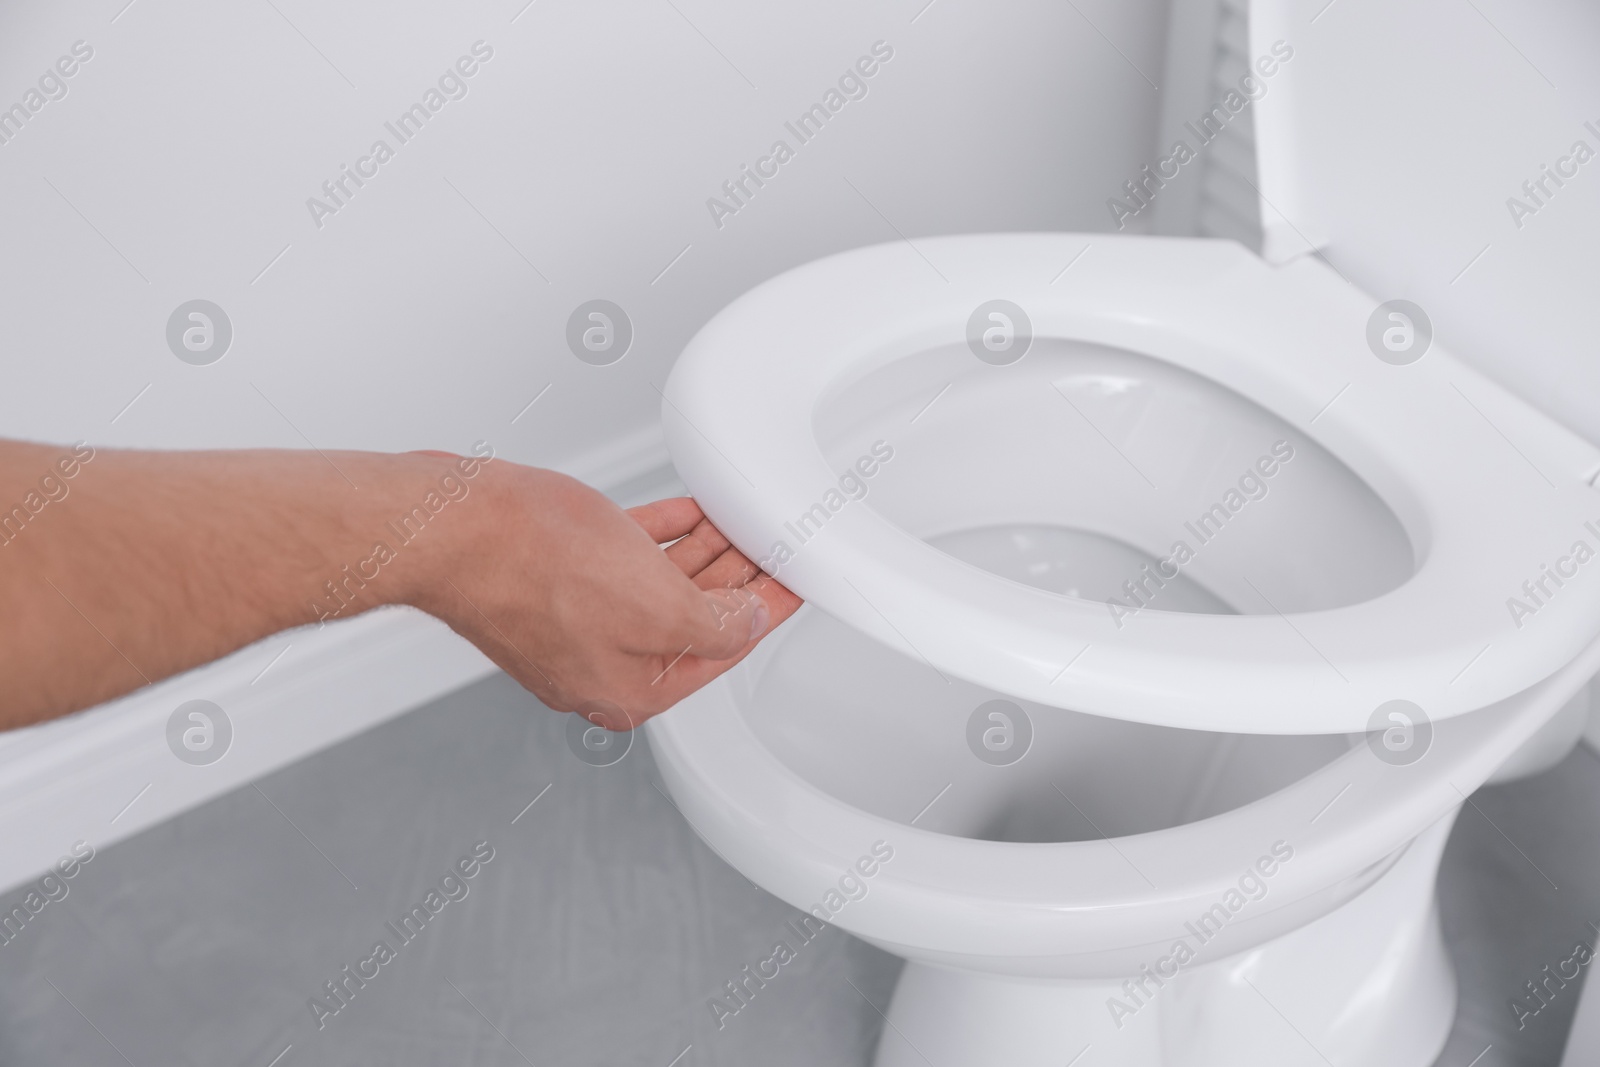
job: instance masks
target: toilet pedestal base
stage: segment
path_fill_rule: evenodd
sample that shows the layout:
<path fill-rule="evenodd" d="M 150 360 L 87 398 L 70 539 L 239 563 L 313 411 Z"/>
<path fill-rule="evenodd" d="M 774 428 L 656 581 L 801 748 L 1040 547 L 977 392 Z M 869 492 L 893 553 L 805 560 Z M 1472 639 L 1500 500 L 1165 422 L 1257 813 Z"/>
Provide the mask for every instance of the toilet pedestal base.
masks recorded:
<path fill-rule="evenodd" d="M 1456 1006 L 1456 981 L 1440 933 L 1433 883 L 1452 816 L 1421 835 L 1383 876 L 1359 896 L 1305 927 L 1235 956 L 1188 967 L 1135 1010 L 1113 1020 L 1110 1000 L 1132 1003 L 1117 980 L 1044 982 L 951 970 L 908 961 L 894 995 L 875 1061 L 876 1067 L 1084 1067 L 1103 1064 L 1135 1067 L 1426 1067 L 1434 1061 L 1450 1030 Z"/>

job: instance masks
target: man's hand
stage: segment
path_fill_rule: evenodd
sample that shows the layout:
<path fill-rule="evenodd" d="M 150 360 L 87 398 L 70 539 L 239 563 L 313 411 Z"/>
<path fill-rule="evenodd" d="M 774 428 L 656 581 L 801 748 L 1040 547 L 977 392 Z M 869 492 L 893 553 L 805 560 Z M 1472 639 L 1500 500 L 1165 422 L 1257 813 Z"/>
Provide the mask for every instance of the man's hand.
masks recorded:
<path fill-rule="evenodd" d="M 483 469 L 481 491 L 485 498 L 461 527 L 444 531 L 444 546 L 412 580 L 407 601 L 445 620 L 550 707 L 577 712 L 611 729 L 627 729 L 668 708 L 740 661 L 766 632 L 792 615 L 801 601 L 730 546 L 690 498 L 669 499 L 623 512 L 602 495 L 572 479 L 550 471 L 497 462 Z"/>

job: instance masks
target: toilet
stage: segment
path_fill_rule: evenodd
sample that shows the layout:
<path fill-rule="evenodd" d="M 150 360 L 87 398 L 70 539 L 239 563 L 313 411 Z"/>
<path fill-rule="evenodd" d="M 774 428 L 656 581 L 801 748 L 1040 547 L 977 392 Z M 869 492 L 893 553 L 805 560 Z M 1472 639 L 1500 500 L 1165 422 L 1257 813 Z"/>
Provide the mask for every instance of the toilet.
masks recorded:
<path fill-rule="evenodd" d="M 1276 267 L 1231 241 L 1058 233 L 951 236 L 863 248 L 805 265 L 760 285 L 720 312 L 688 345 L 662 392 L 665 435 L 683 481 L 730 540 L 808 603 L 733 670 L 646 726 L 665 787 L 697 833 L 731 866 L 810 917 L 784 935 L 831 923 L 907 961 L 885 1015 L 877 1065 L 1424 1065 L 1433 1062 L 1452 1025 L 1456 989 L 1434 902 L 1434 877 L 1452 820 L 1476 787 L 1551 766 L 1574 745 L 1588 716 L 1588 681 L 1600 668 L 1600 452 L 1434 344 L 1402 360 L 1381 340 L 1388 312 L 1312 256 Z M 775 954 L 710 999 L 716 1026 L 782 971 Z"/>
<path fill-rule="evenodd" d="M 748 878 L 801 911 L 760 960 L 708 995 L 704 1024 L 715 1033 L 763 991 L 826 923 L 906 960 L 883 1017 L 877 1067 L 1427 1067 L 1443 1047 L 1455 1016 L 1456 982 L 1435 905 L 1435 880 L 1449 828 L 1475 788 L 1551 767 L 1584 733 L 1600 648 L 1600 451 L 1456 357 L 1434 334 L 1423 300 L 1491 367 L 1540 352 L 1545 376 L 1580 377 L 1593 325 L 1573 309 L 1592 288 L 1595 200 L 1568 193 L 1533 226 L 1507 219 L 1503 200 L 1552 149 L 1600 132 L 1554 107 L 1513 37 L 1566 85 L 1593 68 L 1567 56 L 1588 25 L 1520 17 L 1500 33 L 1466 8 L 1197 0 L 1172 5 L 1157 157 L 1109 203 L 1114 227 L 1132 220 L 1174 235 L 1019 233 L 905 239 L 808 263 L 759 285 L 717 314 L 688 344 L 663 388 L 662 427 L 680 477 L 731 541 L 807 603 L 732 670 L 645 727 L 666 790 L 703 841 Z"/>

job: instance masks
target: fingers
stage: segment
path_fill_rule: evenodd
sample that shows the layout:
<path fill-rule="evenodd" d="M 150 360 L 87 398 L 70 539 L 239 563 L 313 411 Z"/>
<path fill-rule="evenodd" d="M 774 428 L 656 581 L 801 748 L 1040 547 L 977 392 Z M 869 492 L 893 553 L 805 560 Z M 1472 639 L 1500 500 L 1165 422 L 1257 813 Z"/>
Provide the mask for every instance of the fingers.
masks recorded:
<path fill-rule="evenodd" d="M 703 519 L 685 535 L 665 550 L 668 557 L 687 577 L 696 578 L 709 566 L 730 550 L 730 544 L 726 537 L 707 520 Z M 701 588 L 711 588 L 703 583 Z"/>
<path fill-rule="evenodd" d="M 682 573 L 691 578 L 703 589 L 743 587 L 759 570 L 706 518 L 692 499 L 685 497 L 659 501 L 629 509 L 628 514 L 658 543 L 672 541 L 664 552 Z"/>
<path fill-rule="evenodd" d="M 769 633 L 792 616 L 804 602 L 783 585 L 762 574 L 743 588 L 692 592 L 694 621 L 659 638 L 660 650 L 649 654 L 623 652 L 586 672 L 588 679 L 568 678 L 568 683 L 555 688 L 544 674 L 513 649 L 494 648 L 490 657 L 552 707 L 578 713 L 609 730 L 631 729 L 672 706 L 739 663 Z"/>
<path fill-rule="evenodd" d="M 730 548 L 692 577 L 693 583 L 703 590 L 742 588 L 760 573 L 753 563 L 735 549 Z"/>
<path fill-rule="evenodd" d="M 685 536 L 704 520 L 704 515 L 693 499 L 688 497 L 680 497 L 661 500 L 627 509 L 627 514 L 645 530 L 657 544 L 675 540 Z"/>
<path fill-rule="evenodd" d="M 801 599 L 780 583 L 763 572 L 737 549 L 730 548 L 693 577 L 694 583 L 703 590 L 743 590 L 761 597 L 774 613 L 771 627 L 793 614 L 804 603 Z"/>
<path fill-rule="evenodd" d="M 715 660 L 729 659 L 742 653 L 752 640 L 770 627 L 770 608 L 757 596 L 741 589 L 717 589 L 697 593 L 704 606 L 702 611 L 692 612 L 687 624 L 679 635 L 683 642 L 680 647 L 690 654 Z"/>
<path fill-rule="evenodd" d="M 699 510 L 688 497 L 675 500 L 660 501 L 633 509 L 628 513 L 659 543 L 677 538 L 665 548 L 666 555 L 683 574 L 696 579 L 709 567 L 723 562 L 723 557 L 731 551 L 736 559 L 744 559 L 732 547 L 728 540 Z M 701 587 L 708 589 L 720 585 L 734 586 L 743 585 L 748 576 L 727 582 L 740 568 L 735 565 L 722 565 L 712 582 L 700 581 Z M 696 516 L 700 516 L 689 529 L 683 531 L 682 524 Z"/>
<path fill-rule="evenodd" d="M 657 699 L 662 709 L 670 707 L 735 666 L 758 645 L 763 638 L 792 616 L 803 603 L 801 599 L 770 577 L 757 580 L 766 583 L 760 596 L 770 615 L 766 627 L 733 656 L 721 660 L 694 655 L 685 655 L 654 680 L 652 688 L 661 691 Z M 758 583 L 752 582 L 747 588 L 754 589 Z"/>
<path fill-rule="evenodd" d="M 775 579 L 759 572 L 757 576 L 748 582 L 745 588 L 759 597 L 767 604 L 770 614 L 768 633 L 797 612 L 804 602 L 801 598 Z"/>

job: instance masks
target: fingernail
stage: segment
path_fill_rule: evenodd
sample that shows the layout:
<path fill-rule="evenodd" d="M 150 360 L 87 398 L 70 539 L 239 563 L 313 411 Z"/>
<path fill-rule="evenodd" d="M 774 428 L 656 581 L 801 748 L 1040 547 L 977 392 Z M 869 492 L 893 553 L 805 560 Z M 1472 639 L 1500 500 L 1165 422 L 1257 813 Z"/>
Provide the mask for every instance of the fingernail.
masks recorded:
<path fill-rule="evenodd" d="M 764 601 L 756 596 L 755 601 L 755 608 L 752 614 L 751 630 L 750 635 L 752 640 L 764 634 L 770 619 L 770 613 Z"/>

